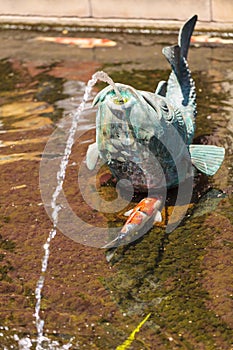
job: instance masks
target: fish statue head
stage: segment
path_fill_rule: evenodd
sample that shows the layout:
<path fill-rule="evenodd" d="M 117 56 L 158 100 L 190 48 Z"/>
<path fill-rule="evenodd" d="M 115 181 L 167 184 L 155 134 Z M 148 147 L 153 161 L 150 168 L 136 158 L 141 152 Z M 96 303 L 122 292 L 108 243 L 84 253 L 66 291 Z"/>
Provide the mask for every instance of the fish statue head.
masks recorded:
<path fill-rule="evenodd" d="M 108 86 L 98 93 L 93 102 L 93 106 L 98 106 L 97 117 L 97 134 L 102 140 L 108 137 L 114 137 L 114 132 L 111 132 L 102 134 L 101 131 L 104 125 L 107 127 L 103 129 L 113 129 L 114 131 L 121 126 L 122 131 L 126 131 L 120 133 L 122 141 L 128 143 L 128 142 L 132 143 L 132 137 L 138 141 L 141 140 L 148 140 L 151 136 L 156 136 L 159 138 L 162 133 L 163 135 L 163 125 L 161 125 L 161 115 L 154 105 L 150 104 L 141 91 L 134 88 L 128 85 L 116 83 L 116 87 L 121 97 L 121 100 L 112 87 L 113 86 Z"/>
<path fill-rule="evenodd" d="M 98 106 L 96 121 L 96 140 L 100 157 L 107 162 L 114 176 L 119 179 L 125 178 L 130 180 L 136 189 L 143 191 L 151 187 L 159 187 L 164 186 L 164 177 L 163 170 L 154 150 L 157 143 L 160 148 L 160 140 L 164 132 L 164 123 L 161 114 L 154 106 L 149 103 L 141 91 L 127 85 L 116 83 L 116 87 L 119 93 L 117 94 L 111 86 L 108 86 L 98 93 L 93 102 L 93 106 Z"/>

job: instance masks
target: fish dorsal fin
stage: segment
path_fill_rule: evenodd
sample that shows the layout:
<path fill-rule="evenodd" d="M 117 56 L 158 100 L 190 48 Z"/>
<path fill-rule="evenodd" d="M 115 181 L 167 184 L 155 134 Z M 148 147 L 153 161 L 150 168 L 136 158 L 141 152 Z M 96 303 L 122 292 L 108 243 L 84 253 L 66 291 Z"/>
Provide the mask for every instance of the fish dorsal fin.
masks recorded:
<path fill-rule="evenodd" d="M 225 149 L 222 147 L 215 146 L 209 145 L 190 145 L 189 148 L 190 153 L 192 162 L 195 167 L 199 170 L 207 175 L 214 175 L 217 171 L 221 165 L 223 161 L 225 153 Z"/>
<path fill-rule="evenodd" d="M 167 88 L 166 98 L 168 98 L 174 107 L 181 108 L 186 107 L 190 105 L 193 116 L 197 115 L 196 114 L 196 98 L 195 85 L 190 72 L 187 61 L 187 56 L 190 43 L 190 39 L 196 22 L 198 17 L 195 15 L 184 24 L 179 33 L 178 40 L 178 45 L 167 47 L 165 47 L 162 51 L 172 68 L 172 72 L 169 77 L 168 81 Z"/>
<path fill-rule="evenodd" d="M 86 163 L 87 167 L 89 170 L 93 170 L 95 167 L 98 160 L 98 147 L 96 142 L 90 145 L 89 145 L 86 156 Z"/>
<path fill-rule="evenodd" d="M 157 94 L 164 97 L 166 96 L 167 86 L 167 82 L 165 81 L 160 81 L 158 84 L 158 85 L 156 89 L 155 94 Z"/>
<path fill-rule="evenodd" d="M 173 45 L 175 46 L 164 47 L 162 51 L 164 55 L 170 64 L 178 79 L 179 81 L 180 73 L 180 54 L 181 50 L 179 45 Z"/>
<path fill-rule="evenodd" d="M 171 46 L 163 48 L 162 52 L 164 54 L 168 61 L 171 65 L 173 70 L 179 79 L 180 75 L 180 66 L 184 58 L 186 62 L 191 36 L 192 34 L 197 20 L 197 16 L 195 15 L 185 23 L 183 27 L 180 30 L 178 38 L 178 45 Z"/>

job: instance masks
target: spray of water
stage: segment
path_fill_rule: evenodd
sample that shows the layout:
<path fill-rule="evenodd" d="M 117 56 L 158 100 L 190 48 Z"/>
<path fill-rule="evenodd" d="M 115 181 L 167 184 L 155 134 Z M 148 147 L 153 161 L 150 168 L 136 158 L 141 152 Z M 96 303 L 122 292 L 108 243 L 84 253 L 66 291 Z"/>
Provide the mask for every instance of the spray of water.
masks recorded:
<path fill-rule="evenodd" d="M 71 126 L 69 130 L 68 136 L 64 152 L 57 175 L 57 185 L 54 192 L 52 196 L 51 205 L 52 211 L 53 227 L 50 231 L 47 240 L 43 247 L 44 249 L 44 254 L 42 262 L 41 274 L 39 278 L 36 286 L 35 293 L 36 302 L 35 311 L 34 315 L 36 320 L 37 336 L 37 343 L 36 350 L 43 350 L 42 343 L 44 339 L 43 332 L 44 324 L 44 320 L 40 317 L 41 301 L 41 295 L 44 284 L 45 279 L 45 275 L 47 268 L 49 258 L 50 250 L 50 246 L 52 239 L 56 236 L 59 211 L 62 210 L 58 203 L 57 205 L 57 200 L 62 190 L 65 177 L 66 173 L 66 170 L 74 141 L 78 123 L 80 116 L 83 111 L 88 100 L 90 96 L 92 89 L 98 80 L 104 81 L 105 82 L 112 86 L 120 103 L 122 101 L 122 97 L 114 82 L 106 73 L 102 71 L 97 71 L 88 82 L 86 87 L 82 101 L 77 110 L 73 115 Z"/>

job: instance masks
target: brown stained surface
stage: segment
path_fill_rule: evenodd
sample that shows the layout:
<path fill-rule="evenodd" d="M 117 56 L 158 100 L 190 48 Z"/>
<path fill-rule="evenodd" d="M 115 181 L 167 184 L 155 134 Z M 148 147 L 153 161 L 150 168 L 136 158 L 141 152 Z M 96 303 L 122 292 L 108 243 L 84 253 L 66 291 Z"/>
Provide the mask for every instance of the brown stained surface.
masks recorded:
<path fill-rule="evenodd" d="M 229 107 L 222 94 L 224 81 L 232 85 L 232 79 L 226 76 L 232 51 L 224 51 L 224 60 L 221 51 L 207 51 L 215 56 L 202 61 L 208 73 L 196 72 L 196 77 L 201 76 L 198 87 L 204 89 L 208 76 L 211 86 L 207 92 L 199 94 L 200 117 L 197 129 L 197 136 L 209 135 L 209 141 L 227 148 L 226 160 L 216 176 L 206 185 L 206 178 L 204 189 L 211 187 L 226 191 L 228 195 L 220 204 L 213 201 L 207 211 L 201 211 L 194 220 L 190 217 L 176 230 L 167 236 L 164 229 L 164 222 L 135 244 L 117 251 L 112 265 L 107 263 L 103 250 L 82 245 L 70 239 L 58 231 L 51 245 L 49 263 L 42 295 L 41 316 L 45 321 L 44 331 L 49 338 L 58 340 L 63 345 L 74 335 L 73 349 L 114 349 L 123 342 L 150 311 L 151 316 L 136 336 L 130 349 L 196 349 L 231 349 L 233 321 L 232 286 L 232 168 L 231 155 L 232 143 L 231 114 L 225 111 Z M 1 120 L 3 124 L 0 135 L 0 178 L 1 282 L 0 323 L 10 329 L 4 331 L 4 345 L 8 348 L 17 345 L 12 336 L 16 333 L 21 337 L 29 334 L 31 339 L 36 338 L 36 328 L 34 323 L 35 287 L 40 275 L 43 247 L 52 225 L 42 202 L 39 185 L 40 159 L 47 141 L 55 130 L 55 124 L 62 113 L 56 106 L 56 101 L 68 98 L 62 92 L 64 82 L 74 80 L 87 82 L 95 71 L 102 68 L 103 51 L 88 53 L 88 59 L 75 60 L 74 49 L 72 59 L 68 59 L 67 48 L 63 48 L 66 59 L 62 60 L 62 51 L 52 60 L 50 56 L 48 61 L 36 52 L 38 59 L 15 58 L 15 54 L 4 63 L 4 86 L 1 86 L 0 99 Z M 121 227 L 124 220 L 123 211 L 116 215 L 91 211 L 80 194 L 77 182 L 78 164 L 85 156 L 88 142 L 75 144 L 68 167 L 64 190 L 71 208 L 85 220 L 103 228 L 113 223 Z M 129 64 L 129 52 L 123 48 L 119 52 L 133 70 L 126 75 L 123 64 L 105 68 L 111 72 L 122 69 L 120 78 L 133 85 L 142 82 L 149 89 L 153 89 L 145 68 L 137 74 L 136 70 L 139 60 Z M 114 198 L 114 181 L 104 168 L 98 175 L 97 189 L 105 199 Z M 90 141 L 94 138 L 94 130 L 90 129 L 83 137 Z M 197 48 L 194 55 L 199 58 L 193 64 L 199 65 L 200 55 Z M 138 57 L 142 57 L 142 52 L 137 47 Z M 113 50 L 106 53 L 108 60 Z M 102 59 L 89 59 L 96 55 Z M 196 202 L 195 210 L 201 208 Z M 131 42 L 138 39 L 130 37 Z M 205 118 L 211 114 L 211 120 Z M 117 57 L 115 50 L 114 62 Z M 86 183 L 92 182 L 92 177 Z M 230 93 L 226 96 L 230 100 Z"/>
<path fill-rule="evenodd" d="M 208 218 L 207 223 L 211 230 L 214 238 L 210 245 L 206 249 L 206 254 L 203 262 L 204 274 L 204 278 L 203 283 L 209 293 L 210 299 L 207 303 L 208 307 L 211 309 L 231 327 L 233 328 L 233 284 L 230 282 L 233 275 L 233 266 L 232 262 L 233 254 L 232 250 L 233 246 L 233 237 L 232 239 L 233 226 L 229 219 L 220 215 L 216 215 L 216 216 Z M 216 229 L 219 225 L 221 221 L 221 231 Z"/>
<path fill-rule="evenodd" d="M 33 313 L 35 286 L 39 276 L 41 267 L 42 249 L 52 225 L 42 205 L 39 186 L 39 172 L 40 158 L 46 142 L 54 128 L 51 123 L 51 119 L 40 117 L 40 125 L 35 125 L 38 113 L 47 112 L 53 110 L 53 106 L 47 103 L 44 109 L 45 102 L 34 102 L 32 93 L 24 91 L 27 96 L 27 100 L 4 104 L 1 109 L 3 120 L 12 117 L 11 126 L 15 132 L 1 134 L 2 145 L 0 158 L 1 176 L 0 186 L 1 198 L 1 230 L 2 240 L 14 242 L 14 250 L 5 250 L 2 265 L 9 266 L 9 271 L 1 284 L 1 319 L 6 324 L 16 325 L 19 331 L 35 333 Z M 79 245 L 58 232 L 51 247 L 49 267 L 43 292 L 42 315 L 45 320 L 47 332 L 59 331 L 72 332 L 79 327 L 80 334 L 85 338 L 85 332 L 89 336 L 95 332 L 96 318 L 111 321 L 116 312 L 116 306 L 112 300 L 109 292 L 103 286 L 99 279 L 112 273 L 111 268 L 106 262 L 103 251 L 96 249 Z M 97 68 L 97 63 L 89 63 L 79 77 L 76 66 L 71 79 L 79 78 L 87 81 Z M 42 71 L 29 62 L 29 76 L 34 77 Z M 67 74 L 67 68 L 63 67 L 63 75 Z M 21 120 L 23 132 L 20 130 L 21 124 L 15 120 Z M 62 71 L 60 66 L 58 76 L 62 76 Z M 19 62 L 13 66 L 21 68 Z M 25 160 L 19 160 L 23 153 Z M 27 64 L 23 64 L 24 72 Z M 8 160 L 4 158 L 7 154 Z M 87 326 L 93 324 L 92 328 Z"/>
<path fill-rule="evenodd" d="M 99 64 L 96 62 L 91 61 L 89 62 L 84 62 L 71 61 L 67 62 L 62 62 L 57 65 L 49 72 L 49 74 L 56 77 L 60 77 L 64 78 L 68 80 L 77 80 L 86 81 L 87 77 L 91 78 L 90 71 L 90 66 L 93 73 L 99 68 Z"/>
<path fill-rule="evenodd" d="M 47 141 L 55 128 L 50 118 L 45 117 L 42 113 L 53 113 L 53 106 L 50 102 L 36 101 L 35 94 L 39 79 L 38 75 L 48 71 L 48 67 L 41 69 L 31 62 L 21 62 L 13 60 L 12 70 L 19 74 L 19 78 L 24 81 L 13 95 L 9 92 L 3 95 L 2 116 L 8 131 L 1 133 L 2 144 L 0 157 L 1 179 L 0 184 L 1 200 L 0 207 L 2 259 L 1 264 L 1 324 L 9 328 L 4 334 L 4 343 L 7 347 L 18 343 L 13 340 L 14 328 L 20 338 L 27 334 L 31 334 L 31 340 L 36 338 L 35 320 L 33 316 L 35 304 L 35 289 L 41 270 L 41 260 L 44 253 L 43 246 L 52 227 L 52 223 L 45 211 L 40 194 L 39 181 L 40 159 Z M 59 343 L 67 343 L 70 337 L 74 336 L 75 341 L 72 349 L 77 349 L 79 345 L 93 349 L 114 348 L 126 339 L 130 332 L 141 322 L 143 315 L 128 317 L 115 302 L 111 290 L 104 285 L 103 280 L 114 275 L 114 268 L 106 262 L 105 255 L 103 250 L 81 245 L 71 240 L 58 231 L 51 245 L 49 263 L 42 295 L 41 316 L 45 321 L 44 333 L 52 339 L 58 337 Z M 90 215 L 90 210 L 80 196 L 76 185 L 77 179 L 77 168 L 70 166 L 73 162 L 83 158 L 88 144 L 84 144 L 74 148 L 67 171 L 67 179 L 63 189 L 74 210 L 82 212 L 82 218 L 100 225 L 107 225 L 106 218 L 96 213 Z M 50 69 L 49 75 L 63 77 L 73 80 L 78 79 L 86 82 L 97 69 L 99 65 L 95 62 L 90 62 L 84 65 L 75 65 L 68 70 L 69 63 Z M 150 339 L 154 332 L 147 329 L 147 344 L 152 343 Z M 94 137 L 93 129 L 89 134 Z M 33 85 L 33 89 L 27 88 Z"/>
<path fill-rule="evenodd" d="M 38 170 L 39 162 L 32 161 L 24 162 L 20 161 L 16 164 L 4 165 L 5 171 L 1 173 L 1 189 L 7 199 L 1 206 L 2 216 L 9 218 L 9 222 L 4 224 L 2 228 L 2 236 L 15 242 L 16 246 L 13 253 L 8 252 L 5 258 L 9 264 L 13 266 L 13 270 L 8 274 L 22 294 L 20 298 L 11 289 L 12 283 L 5 280 L 2 284 L 3 302 L 1 314 L 9 316 L 9 307 L 5 301 L 11 299 L 10 309 L 12 309 L 14 322 L 19 323 L 22 316 L 26 325 L 33 330 L 32 318 L 33 291 L 40 272 L 41 258 L 43 253 L 42 246 L 45 241 L 51 227 L 51 223 L 41 205 L 41 200 L 38 185 Z M 45 288 L 43 294 L 47 301 L 45 318 L 56 319 L 56 327 L 60 328 L 64 326 L 69 329 L 68 323 L 71 327 L 83 324 L 83 319 L 90 319 L 93 313 L 93 309 L 103 314 L 108 313 L 114 308 L 108 294 L 98 280 L 98 276 L 111 272 L 107 266 L 102 252 L 91 248 L 80 246 L 58 233 L 51 248 L 51 254 Z M 69 314 L 71 309 L 78 311 L 78 316 L 74 315 L 77 320 L 72 324 L 72 318 Z M 12 189 L 15 185 L 19 186 L 23 184 L 28 187 Z M 65 282 L 60 274 L 63 269 L 65 277 Z M 11 172 L 18 175 L 9 178 Z M 108 303 L 108 307 L 104 306 Z"/>

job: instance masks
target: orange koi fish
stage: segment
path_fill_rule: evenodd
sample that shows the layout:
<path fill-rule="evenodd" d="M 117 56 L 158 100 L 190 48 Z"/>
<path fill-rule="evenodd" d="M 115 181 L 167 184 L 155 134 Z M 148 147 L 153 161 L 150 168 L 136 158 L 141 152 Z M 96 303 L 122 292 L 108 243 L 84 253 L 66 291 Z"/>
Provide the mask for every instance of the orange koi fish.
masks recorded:
<path fill-rule="evenodd" d="M 132 234 L 137 234 L 145 225 L 152 218 L 154 223 L 162 221 L 161 211 L 162 201 L 160 198 L 152 198 L 148 197 L 143 199 L 132 209 L 126 212 L 124 215 L 129 217 L 128 218 L 121 230 L 118 236 L 112 241 L 104 246 L 103 248 L 108 248 L 116 245 L 117 241 L 121 242 L 124 238 L 129 236 L 132 237 Z"/>
<path fill-rule="evenodd" d="M 35 40 L 50 42 L 61 44 L 72 45 L 77 46 L 81 48 L 85 48 L 104 47 L 111 47 L 116 46 L 116 42 L 105 38 L 87 38 L 67 37 L 47 37 L 39 36 L 41 37 L 36 37 Z"/>
<path fill-rule="evenodd" d="M 216 37 L 212 37 L 209 35 L 196 35 L 191 37 L 191 43 L 198 44 L 233 44 L 233 39 L 229 38 Z"/>

